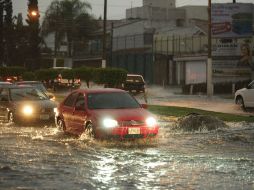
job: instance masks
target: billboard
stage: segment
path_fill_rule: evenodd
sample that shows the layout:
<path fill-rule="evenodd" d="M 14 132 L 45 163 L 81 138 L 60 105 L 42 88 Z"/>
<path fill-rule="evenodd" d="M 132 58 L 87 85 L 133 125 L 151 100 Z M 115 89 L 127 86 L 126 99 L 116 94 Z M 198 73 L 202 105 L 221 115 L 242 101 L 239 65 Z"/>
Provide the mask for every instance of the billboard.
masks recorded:
<path fill-rule="evenodd" d="M 228 3 L 224 4 L 212 4 L 211 15 L 211 20 L 212 24 L 211 27 L 212 37 L 215 38 L 228 38 L 247 37 L 251 37 L 253 34 L 253 4 L 243 3 Z"/>
<path fill-rule="evenodd" d="M 252 38 L 240 38 L 228 39 L 225 43 L 224 39 L 220 40 L 218 39 L 214 42 L 212 47 L 213 65 L 213 75 L 217 80 L 220 78 L 221 81 L 216 82 L 246 80 L 248 80 L 253 77 L 254 69 L 254 57 L 253 59 L 254 51 L 254 37 Z"/>

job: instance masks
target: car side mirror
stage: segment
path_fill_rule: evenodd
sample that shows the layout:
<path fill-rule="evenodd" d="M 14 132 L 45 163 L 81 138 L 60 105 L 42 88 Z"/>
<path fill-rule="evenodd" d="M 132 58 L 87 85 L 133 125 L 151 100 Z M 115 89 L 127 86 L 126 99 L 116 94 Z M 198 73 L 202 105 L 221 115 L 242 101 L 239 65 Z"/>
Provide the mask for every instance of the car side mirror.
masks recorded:
<path fill-rule="evenodd" d="M 141 107 L 144 109 L 148 109 L 148 105 L 146 104 L 141 104 Z"/>

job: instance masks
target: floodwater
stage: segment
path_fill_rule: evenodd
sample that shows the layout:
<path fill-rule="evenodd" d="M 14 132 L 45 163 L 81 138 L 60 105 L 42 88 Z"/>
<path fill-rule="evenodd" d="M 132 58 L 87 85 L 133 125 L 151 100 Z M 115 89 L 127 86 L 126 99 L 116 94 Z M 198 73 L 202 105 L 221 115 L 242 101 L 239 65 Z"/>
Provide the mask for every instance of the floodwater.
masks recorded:
<path fill-rule="evenodd" d="M 158 138 L 151 140 L 129 141 L 120 142 L 114 141 L 101 141 L 90 139 L 86 136 L 76 137 L 66 135 L 59 131 L 53 126 L 20 127 L 11 125 L 6 125 L 0 124 L 0 189 L 16 189 L 20 190 L 45 189 L 143 189 L 178 189 L 221 189 L 241 190 L 254 189 L 254 124 L 240 123 L 242 124 L 230 124 L 230 128 L 211 132 L 205 131 L 190 133 L 170 130 L 172 123 L 165 122 L 161 122 L 161 127 Z"/>

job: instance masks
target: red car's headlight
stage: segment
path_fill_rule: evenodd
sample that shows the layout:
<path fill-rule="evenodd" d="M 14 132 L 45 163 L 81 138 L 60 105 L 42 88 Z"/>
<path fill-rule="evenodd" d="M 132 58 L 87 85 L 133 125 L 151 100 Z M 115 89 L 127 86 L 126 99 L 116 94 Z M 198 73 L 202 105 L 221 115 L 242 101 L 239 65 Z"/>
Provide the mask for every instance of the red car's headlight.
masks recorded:
<path fill-rule="evenodd" d="M 113 128 L 118 126 L 118 122 L 116 120 L 109 118 L 105 118 L 102 122 L 103 127 L 108 128 Z"/>
<path fill-rule="evenodd" d="M 149 127 L 154 127 L 157 123 L 156 119 L 152 117 L 150 117 L 146 119 L 146 125 Z"/>

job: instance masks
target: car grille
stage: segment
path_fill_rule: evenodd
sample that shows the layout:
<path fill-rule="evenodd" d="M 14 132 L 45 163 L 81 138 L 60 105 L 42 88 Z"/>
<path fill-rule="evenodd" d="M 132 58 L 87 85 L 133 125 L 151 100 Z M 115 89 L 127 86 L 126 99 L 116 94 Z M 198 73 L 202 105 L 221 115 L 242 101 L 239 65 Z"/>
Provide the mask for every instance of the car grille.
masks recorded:
<path fill-rule="evenodd" d="M 120 123 L 118 124 L 122 127 L 127 126 L 140 126 L 145 124 L 144 121 L 129 120 L 127 121 L 118 122 Z"/>

